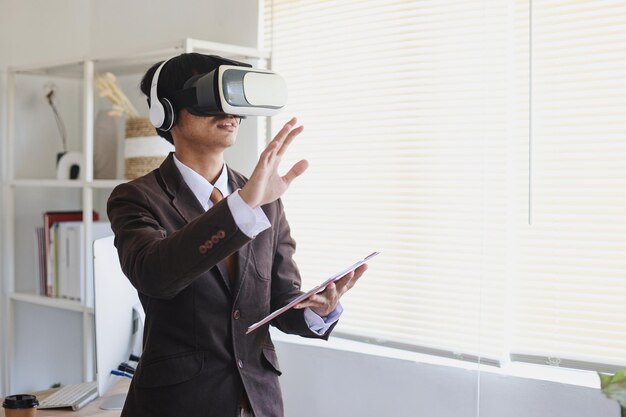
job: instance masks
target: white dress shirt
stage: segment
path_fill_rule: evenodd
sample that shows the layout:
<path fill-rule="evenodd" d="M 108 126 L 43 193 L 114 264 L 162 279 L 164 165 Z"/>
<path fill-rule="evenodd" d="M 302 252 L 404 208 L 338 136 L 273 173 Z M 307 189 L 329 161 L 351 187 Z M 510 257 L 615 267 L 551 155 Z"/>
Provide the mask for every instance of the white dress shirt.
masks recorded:
<path fill-rule="evenodd" d="M 178 160 L 174 154 L 174 161 L 184 180 L 205 210 L 209 210 L 213 205 L 209 198 L 215 186 L 227 200 L 228 206 L 239 229 L 250 238 L 254 238 L 260 233 L 272 225 L 260 207 L 253 209 L 245 203 L 239 194 L 239 189 L 231 192 L 228 180 L 228 172 L 225 164 L 217 180 L 212 184 L 202 176 Z M 304 311 L 304 318 L 309 328 L 318 335 L 323 335 L 339 318 L 344 310 L 339 303 L 334 311 L 327 316 L 323 318 L 307 307 Z"/>

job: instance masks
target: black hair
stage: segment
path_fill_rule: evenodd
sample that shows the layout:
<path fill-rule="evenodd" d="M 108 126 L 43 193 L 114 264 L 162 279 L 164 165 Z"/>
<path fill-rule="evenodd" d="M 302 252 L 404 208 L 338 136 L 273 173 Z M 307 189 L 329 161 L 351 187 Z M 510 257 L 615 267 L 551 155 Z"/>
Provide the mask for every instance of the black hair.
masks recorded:
<path fill-rule="evenodd" d="M 220 57 L 200 54 L 198 53 L 184 53 L 168 61 L 160 73 L 158 82 L 157 93 L 159 98 L 169 98 L 175 92 L 183 89 L 185 82 L 194 75 L 207 73 L 217 68 L 219 65 L 224 63 Z M 146 95 L 149 107 L 150 105 L 150 93 L 151 85 L 154 74 L 163 61 L 153 65 L 144 75 L 141 81 L 140 86 L 141 91 Z M 158 135 L 164 138 L 168 141 L 173 144 L 173 139 L 170 132 L 165 132 L 157 129 Z M 173 109 L 177 113 L 182 109 Z"/>

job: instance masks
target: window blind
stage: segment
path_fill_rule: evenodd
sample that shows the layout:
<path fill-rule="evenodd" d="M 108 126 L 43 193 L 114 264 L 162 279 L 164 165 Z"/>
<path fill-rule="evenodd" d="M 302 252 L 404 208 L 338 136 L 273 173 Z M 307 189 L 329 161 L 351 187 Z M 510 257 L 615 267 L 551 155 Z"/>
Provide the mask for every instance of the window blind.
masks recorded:
<path fill-rule="evenodd" d="M 353 258 L 379 249 L 383 253 L 359 284 L 343 299 L 346 309 L 341 329 L 353 336 L 422 351 L 470 359 L 509 359 L 606 371 L 625 364 L 626 301 L 626 202 L 621 192 L 626 184 L 626 54 L 623 49 L 626 5 L 610 1 L 512 2 L 396 1 L 305 1 L 273 0 L 265 4 L 266 44 L 272 51 L 272 66 L 289 81 L 290 104 L 283 117 L 274 118 L 274 132 L 292 114 L 299 115 L 307 128 L 289 152 L 285 167 L 299 158 L 308 158 L 312 167 L 285 196 L 286 210 L 299 245 L 297 257 L 306 285 L 312 285 Z"/>
<path fill-rule="evenodd" d="M 531 223 L 526 222 L 527 210 L 521 204 L 517 213 L 517 238 L 515 260 L 515 298 L 511 336 L 512 359 L 592 369 L 604 369 L 603 365 L 626 365 L 626 359 L 626 181 L 626 30 L 626 3 L 610 1 L 572 1 L 544 2 L 534 1 L 532 5 L 532 85 L 531 130 L 532 136 Z M 527 152 L 520 146 L 516 155 L 519 167 L 526 165 Z M 528 18 L 528 2 L 518 2 L 519 16 Z"/>
<path fill-rule="evenodd" d="M 291 146 L 282 165 L 285 170 L 302 157 L 310 160 L 310 169 L 293 183 L 283 202 L 298 248 L 296 258 L 303 276 L 303 287 L 311 287 L 331 274 L 375 250 L 382 251 L 356 286 L 341 300 L 345 308 L 340 331 L 357 338 L 465 359 L 498 362 L 504 349 L 507 254 L 507 142 L 508 128 L 507 79 L 508 5 L 493 1 L 322 1 L 268 0 L 265 4 L 265 46 L 272 51 L 271 67 L 288 80 L 289 104 L 283 114 L 272 119 L 274 133 L 294 114 L 305 126 L 304 132 Z"/>

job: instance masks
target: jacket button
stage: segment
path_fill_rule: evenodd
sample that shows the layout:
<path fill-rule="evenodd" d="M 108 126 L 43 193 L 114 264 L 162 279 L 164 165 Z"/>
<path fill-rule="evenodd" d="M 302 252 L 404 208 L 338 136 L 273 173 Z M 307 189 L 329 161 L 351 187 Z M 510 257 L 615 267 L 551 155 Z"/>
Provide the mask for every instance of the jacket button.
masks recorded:
<path fill-rule="evenodd" d="M 239 311 L 238 309 L 233 312 L 233 317 L 236 321 L 237 320 L 241 317 L 240 309 Z"/>
<path fill-rule="evenodd" d="M 239 368 L 243 368 L 243 361 L 241 360 L 239 360 L 238 359 L 237 364 Z"/>

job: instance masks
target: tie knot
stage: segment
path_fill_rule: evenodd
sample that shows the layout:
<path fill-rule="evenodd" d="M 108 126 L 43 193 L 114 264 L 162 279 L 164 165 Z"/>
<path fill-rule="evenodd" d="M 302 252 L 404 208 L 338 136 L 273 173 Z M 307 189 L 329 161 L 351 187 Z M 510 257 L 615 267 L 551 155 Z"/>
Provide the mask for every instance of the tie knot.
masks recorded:
<path fill-rule="evenodd" d="M 216 204 L 223 199 L 223 196 L 219 189 L 217 187 L 213 187 L 213 189 L 210 196 L 210 199 L 213 204 Z"/>

